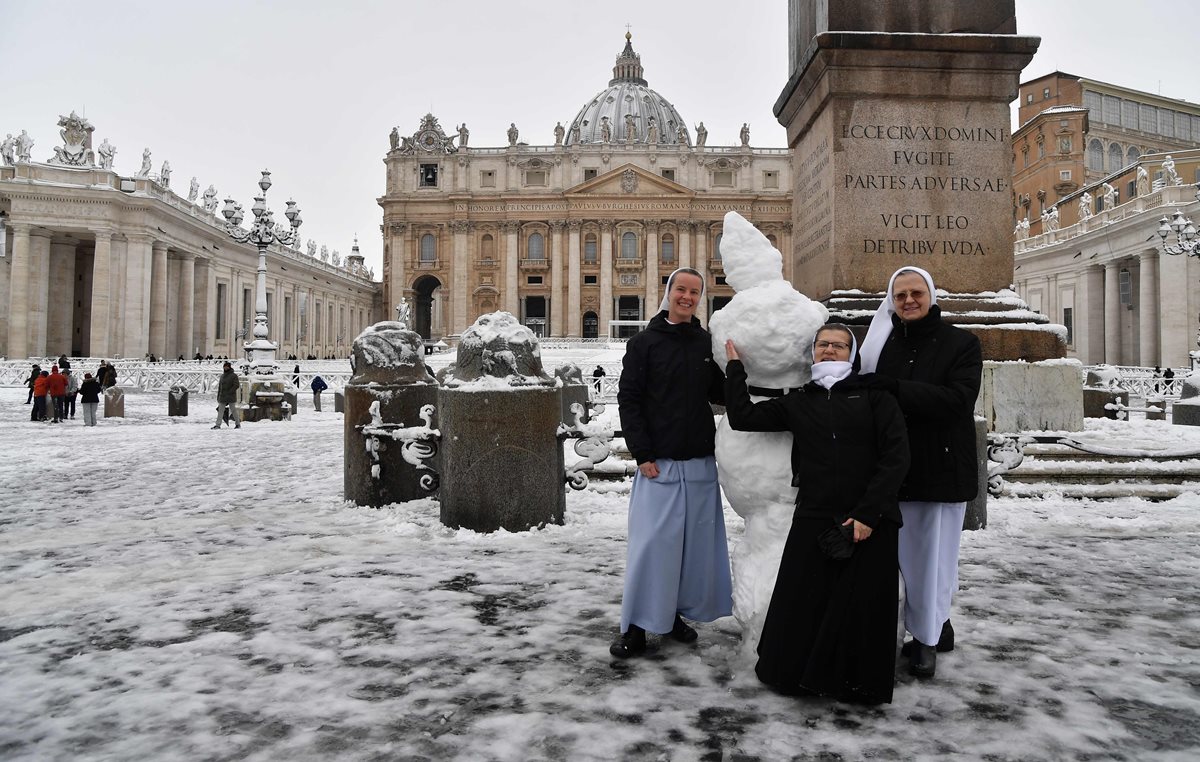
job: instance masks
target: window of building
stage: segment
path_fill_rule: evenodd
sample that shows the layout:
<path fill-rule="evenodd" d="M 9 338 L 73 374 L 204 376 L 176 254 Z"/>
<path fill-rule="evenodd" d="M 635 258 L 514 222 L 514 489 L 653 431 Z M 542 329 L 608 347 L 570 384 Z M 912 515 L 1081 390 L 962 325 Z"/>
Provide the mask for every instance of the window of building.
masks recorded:
<path fill-rule="evenodd" d="M 583 316 L 583 323 L 582 330 L 583 338 L 598 338 L 598 318 L 595 312 L 587 311 Z"/>
<path fill-rule="evenodd" d="M 1121 99 L 1117 97 L 1109 95 L 1104 95 L 1102 99 L 1103 109 L 1103 121 L 1108 124 L 1116 126 L 1121 124 Z"/>
<path fill-rule="evenodd" d="M 719 233 L 713 238 L 712 258 L 715 260 L 721 260 L 721 252 L 720 247 L 723 236 L 723 233 Z"/>
<path fill-rule="evenodd" d="M 1102 113 L 1102 99 L 1100 94 L 1092 91 L 1085 91 L 1083 94 L 1083 105 L 1089 112 L 1089 120 L 1098 123 L 1103 122 Z"/>
<path fill-rule="evenodd" d="M 661 176 L 666 179 L 671 181 L 675 181 L 675 169 L 661 169 Z"/>
<path fill-rule="evenodd" d="M 1087 156 L 1087 167 L 1089 170 L 1102 172 L 1104 168 L 1104 150 L 1101 141 L 1097 139 L 1093 139 L 1088 143 Z"/>
<path fill-rule="evenodd" d="M 1175 115 L 1173 111 L 1166 109 L 1159 109 L 1159 134 L 1168 137 L 1175 137 Z"/>
<path fill-rule="evenodd" d="M 1062 320 L 1067 332 L 1066 342 L 1069 347 L 1073 345 L 1073 307 L 1065 307 L 1062 311 Z"/>
<path fill-rule="evenodd" d="M 1127 183 L 1126 190 L 1126 194 L 1128 198 L 1132 198 L 1136 196 L 1136 181 L 1132 180 Z"/>
<path fill-rule="evenodd" d="M 1126 128 L 1131 129 L 1138 129 L 1138 105 L 1135 101 L 1123 100 L 1121 106 L 1121 125 Z"/>
<path fill-rule="evenodd" d="M 1119 303 L 1129 309 L 1133 309 L 1132 290 L 1132 280 L 1130 271 L 1123 267 L 1118 274 L 1119 296 Z"/>
<path fill-rule="evenodd" d="M 660 243 L 660 258 L 662 263 L 667 264 L 672 264 L 675 260 L 675 242 L 672 234 L 667 233 L 662 236 Z"/>
<path fill-rule="evenodd" d="M 1070 170 L 1060 170 L 1059 174 L 1061 182 L 1067 182 L 1071 181 L 1072 171 Z"/>
<path fill-rule="evenodd" d="M 1043 89 L 1043 91 L 1042 96 L 1044 100 L 1050 98 L 1050 95 L 1051 91 L 1049 87 Z"/>
<path fill-rule="evenodd" d="M 494 170 L 482 170 L 480 173 L 480 187 L 496 187 L 496 174 Z"/>
<path fill-rule="evenodd" d="M 1022 148 L 1023 168 L 1027 168 L 1029 164 L 1029 158 L 1028 160 L 1029 152 L 1029 146 L 1025 144 Z"/>
<path fill-rule="evenodd" d="M 542 234 L 538 232 L 534 232 L 529 236 L 527 244 L 527 257 L 531 260 L 544 260 L 545 256 L 544 247 L 544 238 Z"/>
<path fill-rule="evenodd" d="M 1145 104 L 1139 104 L 1139 129 L 1143 132 L 1148 132 L 1153 133 L 1157 132 L 1158 118 L 1156 107 Z"/>
<path fill-rule="evenodd" d="M 322 305 L 320 301 L 314 301 L 314 328 L 315 334 L 312 341 L 319 344 L 322 340 L 322 330 L 321 309 Z"/>
<path fill-rule="evenodd" d="M 733 187 L 734 183 L 733 178 L 733 172 L 728 170 L 721 170 L 719 171 L 714 171 L 712 177 L 713 177 L 712 184 L 715 187 Z"/>
<path fill-rule="evenodd" d="M 228 284 L 222 283 L 217 283 L 216 306 L 216 336 L 220 338 L 224 338 L 226 327 L 227 293 Z"/>
<path fill-rule="evenodd" d="M 419 257 L 421 262 L 436 262 L 436 238 L 431 234 L 427 233 L 421 236 L 420 242 Z"/>
<path fill-rule="evenodd" d="M 539 275 L 531 275 L 527 277 L 527 285 L 543 285 L 543 276 Z"/>
<path fill-rule="evenodd" d="M 1039 160 L 1045 158 L 1045 151 L 1044 140 L 1040 139 L 1037 142 L 1037 157 Z"/>
<path fill-rule="evenodd" d="M 598 170 L 594 168 L 585 168 L 583 171 L 583 180 L 586 181 L 591 180 L 597 178 Z"/>
<path fill-rule="evenodd" d="M 421 164 L 419 170 L 419 187 L 428 188 L 437 187 L 438 183 L 438 164 Z"/>
<path fill-rule="evenodd" d="M 1026 104 L 1032 104 L 1034 100 L 1034 94 L 1031 92 L 1026 94 Z"/>
<path fill-rule="evenodd" d="M 584 275 L 583 280 L 584 285 L 596 285 L 598 282 L 598 275 Z"/>
<path fill-rule="evenodd" d="M 661 285 L 665 286 L 666 285 L 668 284 L 669 279 L 669 275 L 665 276 L 661 276 Z"/>
<path fill-rule="evenodd" d="M 637 259 L 637 237 L 635 233 L 627 231 L 623 233 L 621 239 L 620 258 L 625 259 Z"/>
<path fill-rule="evenodd" d="M 1126 164 L 1129 165 L 1136 163 L 1140 157 L 1140 153 L 1138 148 L 1134 146 L 1130 146 L 1127 152 Z"/>
<path fill-rule="evenodd" d="M 1117 171 L 1123 167 L 1124 152 L 1121 146 L 1117 142 L 1109 145 L 1108 153 L 1109 161 L 1108 171 L 1113 172 Z"/>
<path fill-rule="evenodd" d="M 482 236 L 480 249 L 481 259 L 488 260 L 494 259 L 495 247 L 494 237 L 490 234 L 486 234 Z"/>
<path fill-rule="evenodd" d="M 715 283 L 720 286 L 727 285 L 726 276 L 716 276 Z M 729 301 L 730 297 L 714 297 L 714 306 L 719 300 L 723 300 L 721 306 L 722 306 Z M 715 307 L 715 309 L 719 309 L 721 307 Z"/>
<path fill-rule="evenodd" d="M 763 187 L 766 189 L 779 189 L 779 175 L 778 171 L 764 171 L 763 176 Z"/>
<path fill-rule="evenodd" d="M 584 262 L 592 264 L 596 263 L 597 259 L 597 245 L 595 233 L 589 233 L 585 236 L 584 247 Z"/>
<path fill-rule="evenodd" d="M 544 170 L 528 170 L 525 174 L 525 186 L 543 186 L 547 185 L 547 172 Z"/>

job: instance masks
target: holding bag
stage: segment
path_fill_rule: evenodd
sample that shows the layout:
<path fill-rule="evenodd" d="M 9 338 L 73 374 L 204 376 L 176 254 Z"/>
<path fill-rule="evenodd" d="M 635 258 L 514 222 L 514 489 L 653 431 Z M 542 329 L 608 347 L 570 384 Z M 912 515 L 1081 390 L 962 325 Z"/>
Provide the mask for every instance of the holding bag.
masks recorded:
<path fill-rule="evenodd" d="M 817 538 L 818 547 L 825 556 L 831 560 L 843 561 L 849 559 L 852 555 L 854 550 L 853 533 L 853 525 L 843 525 L 839 523 L 821 533 Z"/>

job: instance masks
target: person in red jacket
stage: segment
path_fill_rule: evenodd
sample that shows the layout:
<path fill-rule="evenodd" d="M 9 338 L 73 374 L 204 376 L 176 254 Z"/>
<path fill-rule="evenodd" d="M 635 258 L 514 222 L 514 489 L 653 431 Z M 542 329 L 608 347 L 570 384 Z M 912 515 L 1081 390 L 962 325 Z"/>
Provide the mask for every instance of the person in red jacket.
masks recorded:
<path fill-rule="evenodd" d="M 60 373 L 57 365 L 53 365 L 46 382 L 46 392 L 52 402 L 52 423 L 61 423 L 68 382 L 67 377 Z"/>
<path fill-rule="evenodd" d="M 31 421 L 46 421 L 46 401 L 48 372 L 43 370 L 33 384 L 33 408 L 31 414 Z"/>

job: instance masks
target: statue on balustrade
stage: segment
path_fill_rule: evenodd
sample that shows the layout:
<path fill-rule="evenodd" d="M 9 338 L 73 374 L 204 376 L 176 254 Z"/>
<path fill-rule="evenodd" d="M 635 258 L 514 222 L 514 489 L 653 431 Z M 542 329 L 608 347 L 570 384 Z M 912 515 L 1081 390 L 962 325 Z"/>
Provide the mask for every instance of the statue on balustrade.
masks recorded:
<path fill-rule="evenodd" d="M 562 145 L 565 133 L 565 129 L 559 121 L 554 128 L 555 145 Z"/>
<path fill-rule="evenodd" d="M 47 163 L 72 166 L 95 166 L 94 153 L 91 148 L 91 134 L 94 130 L 92 125 L 73 111 L 69 116 L 60 116 L 58 124 L 63 145 L 54 147 L 54 155 Z"/>
<path fill-rule="evenodd" d="M 460 150 L 467 147 L 470 133 L 465 122 L 463 122 L 457 129 L 459 140 L 458 147 Z"/>
<path fill-rule="evenodd" d="M 160 184 L 164 187 L 170 187 L 171 168 L 169 162 L 165 160 L 164 161 L 160 171 Z"/>
<path fill-rule="evenodd" d="M 1163 177 L 1167 185 L 1179 186 L 1183 184 L 1182 180 L 1175 168 L 1175 163 L 1172 157 L 1168 154 L 1162 164 Z"/>
<path fill-rule="evenodd" d="M 1080 198 L 1079 203 L 1079 220 L 1084 221 L 1093 217 L 1093 198 L 1089 192 L 1085 191 Z"/>
<path fill-rule="evenodd" d="M 316 258 L 317 256 L 317 244 L 313 239 L 309 239 L 307 243 L 307 254 L 309 257 Z"/>
<path fill-rule="evenodd" d="M 100 167 L 110 171 L 113 167 L 113 162 L 117 150 L 106 137 L 102 142 L 97 151 L 100 158 Z"/>
<path fill-rule="evenodd" d="M 514 123 L 510 123 L 510 127 L 507 131 L 507 135 L 510 146 L 516 146 L 518 140 L 519 132 Z"/>
<path fill-rule="evenodd" d="M 196 201 L 199 194 L 199 183 L 197 178 L 193 176 L 190 182 L 187 200 L 193 203 Z"/>
<path fill-rule="evenodd" d="M 1101 196 L 1103 200 L 1103 209 L 1110 210 L 1117 205 L 1117 191 L 1109 182 L 1104 182 L 1101 188 Z"/>
<path fill-rule="evenodd" d="M 659 141 L 659 128 L 656 122 L 655 117 L 651 116 L 648 121 L 648 125 L 647 144 L 656 145 Z"/>
<path fill-rule="evenodd" d="M 708 133 L 702 120 L 695 129 L 696 133 L 696 147 L 705 147 Z"/>
<path fill-rule="evenodd" d="M 151 152 L 147 146 L 143 152 L 141 165 L 136 175 L 137 178 L 148 178 L 152 168 Z"/>
<path fill-rule="evenodd" d="M 1136 181 L 1136 191 L 1138 196 L 1143 196 L 1149 193 L 1149 177 L 1148 172 L 1145 167 L 1139 165 L 1137 170 Z"/>
<path fill-rule="evenodd" d="M 0 144 L 0 159 L 7 165 L 14 165 L 16 161 L 15 151 L 16 147 L 16 141 L 10 132 Z"/>
<path fill-rule="evenodd" d="M 203 194 L 203 207 L 205 211 L 211 214 L 215 214 L 218 204 L 217 198 L 218 194 L 213 184 L 210 184 Z"/>
<path fill-rule="evenodd" d="M 327 245 L 322 245 L 320 248 L 320 257 L 323 262 L 329 262 L 329 251 Z"/>
<path fill-rule="evenodd" d="M 631 113 L 626 113 L 624 118 L 625 132 L 625 143 L 632 143 L 636 141 L 636 128 L 634 115 Z"/>
<path fill-rule="evenodd" d="M 744 123 L 739 134 L 742 147 L 748 147 L 750 144 L 750 130 L 747 123 Z"/>
<path fill-rule="evenodd" d="M 601 119 L 601 141 L 604 143 L 610 143 L 612 138 L 611 125 L 607 116 L 603 116 Z"/>
<path fill-rule="evenodd" d="M 31 154 L 32 148 L 35 142 L 28 134 L 26 130 L 22 130 L 17 139 L 17 155 L 18 161 L 26 163 L 31 162 Z"/>

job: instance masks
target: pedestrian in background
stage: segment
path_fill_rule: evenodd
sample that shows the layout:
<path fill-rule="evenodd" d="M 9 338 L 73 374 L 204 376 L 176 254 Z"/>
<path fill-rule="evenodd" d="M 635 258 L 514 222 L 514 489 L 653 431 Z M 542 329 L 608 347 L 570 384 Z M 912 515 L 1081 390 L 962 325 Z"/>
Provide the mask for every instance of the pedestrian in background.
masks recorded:
<path fill-rule="evenodd" d="M 240 423 L 235 406 L 240 381 L 230 362 L 225 362 L 223 366 L 223 372 L 219 382 L 217 398 L 217 420 L 212 429 L 220 429 L 223 421 L 228 425 L 228 418 L 233 418 L 236 428 L 240 428 Z"/>
<path fill-rule="evenodd" d="M 63 410 L 68 382 L 65 376 L 60 373 L 57 365 L 53 365 L 46 383 L 46 389 L 52 409 L 52 423 L 59 423 L 63 416 Z"/>
<path fill-rule="evenodd" d="M 34 362 L 30 375 L 25 383 L 29 387 L 29 391 L 26 404 L 30 404 L 34 396 L 34 391 L 35 383 L 41 375 L 41 367 Z"/>
<path fill-rule="evenodd" d="M 311 383 L 311 388 L 313 392 L 313 398 L 315 411 L 320 412 L 321 410 L 321 399 L 320 401 L 321 392 L 328 388 L 326 383 L 319 375 L 314 377 L 313 381 Z"/>
<path fill-rule="evenodd" d="M 68 417 L 68 412 L 71 419 L 75 419 L 76 405 L 76 398 L 79 392 L 80 384 L 77 375 L 72 373 L 69 369 L 63 372 L 67 379 L 67 388 L 64 403 L 63 418 Z"/>
<path fill-rule="evenodd" d="M 99 382 L 94 379 L 90 373 L 85 373 L 83 382 L 80 386 L 79 391 L 85 426 L 96 426 L 96 414 L 101 388 Z"/>
<path fill-rule="evenodd" d="M 47 385 L 47 379 L 50 374 L 46 371 L 41 371 L 34 383 L 33 390 L 33 408 L 31 412 L 31 421 L 41 422 L 46 420 Z"/>

